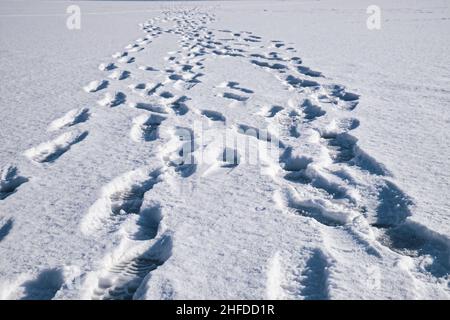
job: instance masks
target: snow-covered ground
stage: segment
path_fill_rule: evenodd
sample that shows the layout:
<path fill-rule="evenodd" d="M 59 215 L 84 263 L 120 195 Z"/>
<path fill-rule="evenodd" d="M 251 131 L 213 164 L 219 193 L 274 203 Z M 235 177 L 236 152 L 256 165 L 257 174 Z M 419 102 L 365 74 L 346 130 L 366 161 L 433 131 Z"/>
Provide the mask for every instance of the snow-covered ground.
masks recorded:
<path fill-rule="evenodd" d="M 394 1 L 240 1 L 206 2 L 0 1 L 0 168 L 0 299 L 351 299 L 448 299 L 450 262 L 450 88 L 450 11 L 448 1 Z M 78 5 L 81 10 L 81 30 L 71 30 L 66 27 L 68 5 Z M 367 29 L 367 6 L 374 4 L 381 8 L 381 30 Z"/>

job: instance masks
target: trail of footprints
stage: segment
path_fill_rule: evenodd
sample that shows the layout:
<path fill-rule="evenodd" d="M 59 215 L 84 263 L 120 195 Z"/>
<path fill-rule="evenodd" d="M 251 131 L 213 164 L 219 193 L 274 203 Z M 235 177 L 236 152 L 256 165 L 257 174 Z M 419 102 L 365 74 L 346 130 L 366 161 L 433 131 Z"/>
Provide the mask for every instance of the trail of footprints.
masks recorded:
<path fill-rule="evenodd" d="M 216 126 L 224 125 L 227 119 L 220 111 L 190 107 L 189 91 L 201 83 L 205 72 L 205 61 L 214 57 L 242 59 L 251 65 L 273 75 L 292 97 L 286 104 L 263 107 L 261 111 L 266 120 L 267 128 L 256 128 L 244 123 L 237 123 L 232 126 L 237 134 L 269 142 L 279 148 L 279 159 L 272 159 L 270 165 L 275 169 L 271 174 L 278 189 L 274 198 L 282 209 L 308 219 L 312 219 L 325 228 L 336 229 L 357 228 L 353 223 L 355 218 L 362 217 L 377 236 L 377 243 L 403 256 L 408 256 L 417 260 L 417 264 L 426 257 L 432 258 L 423 271 L 437 278 L 447 278 L 450 269 L 449 250 L 445 241 L 431 235 L 424 227 L 409 221 L 411 200 L 387 178 L 388 172 L 383 166 L 359 148 L 356 138 L 349 133 L 359 126 L 359 121 L 346 115 L 358 105 L 359 96 L 346 90 L 344 86 L 328 83 L 323 73 L 304 66 L 293 47 L 279 40 L 267 41 L 247 31 L 211 30 L 206 27 L 214 16 L 195 10 L 165 11 L 163 16 L 152 19 L 140 25 L 145 35 L 111 56 L 113 60 L 100 64 L 98 68 L 108 79 L 90 81 L 83 89 L 90 94 L 96 94 L 98 106 L 111 109 L 125 105 L 129 97 L 138 97 L 140 102 L 129 102 L 127 106 L 147 112 L 133 119 L 129 138 L 136 143 L 157 143 L 168 133 L 165 150 L 160 156 L 162 166 L 158 168 L 141 168 L 121 175 L 102 188 L 100 197 L 90 208 L 81 223 L 81 230 L 86 236 L 95 237 L 107 233 L 117 234 L 121 240 L 112 260 L 96 273 L 97 282 L 89 297 L 95 299 L 133 299 L 149 273 L 161 266 L 170 258 L 172 246 L 172 232 L 161 226 L 165 207 L 158 203 L 145 201 L 145 195 L 168 176 L 186 179 L 195 174 L 198 169 L 195 154 L 201 146 L 196 145 L 195 132 L 187 126 L 163 128 L 166 120 L 173 117 L 182 117 L 191 112 L 210 121 Z M 66 131 L 55 138 L 27 150 L 24 154 L 31 160 L 38 163 L 52 163 L 72 147 L 87 137 L 89 131 L 77 129 L 78 125 L 90 119 L 89 107 L 72 110 L 50 124 L 47 132 Z M 288 277 L 300 272 L 299 289 L 293 293 L 284 288 L 284 295 L 274 297 L 316 299 L 329 299 L 327 284 L 327 269 L 332 262 L 328 256 L 319 249 L 314 249 L 309 258 L 298 270 L 279 271 L 280 256 L 274 260 L 274 269 Z M 165 58 L 166 67 L 160 70 L 151 66 L 139 64 L 139 58 L 133 55 L 144 50 L 157 38 L 169 34 L 179 36 L 180 49 L 169 53 Z M 241 86 L 237 81 L 229 80 L 216 86 L 218 96 L 244 106 L 255 94 L 254 90 Z M 19 175 L 17 167 L 3 169 L 0 179 L 0 201 L 14 193 L 27 179 Z M 131 77 L 133 68 L 147 72 L 152 81 L 135 83 L 120 91 L 107 91 L 113 81 L 120 82 Z M 234 168 L 240 164 L 240 155 L 235 148 L 226 147 L 217 157 L 223 168 Z M 5 237 L 12 225 L 12 220 L 0 225 L 0 240 Z M 158 23 L 171 21 L 172 27 L 159 27 Z M 270 128 L 280 128 L 277 135 L 271 133 Z M 164 75 L 162 82 L 151 75 Z"/>

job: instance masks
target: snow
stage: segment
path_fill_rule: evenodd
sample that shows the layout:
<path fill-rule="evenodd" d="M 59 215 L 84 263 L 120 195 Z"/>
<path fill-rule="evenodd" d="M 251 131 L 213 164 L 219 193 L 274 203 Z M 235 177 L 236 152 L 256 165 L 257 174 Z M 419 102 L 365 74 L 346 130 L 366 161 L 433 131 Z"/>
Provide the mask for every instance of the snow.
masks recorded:
<path fill-rule="evenodd" d="M 449 299 L 450 242 L 448 189 L 450 183 L 449 110 L 449 37 L 450 10 L 446 0 L 381 2 L 381 30 L 369 30 L 366 25 L 368 3 L 354 0 L 201 2 L 61 1 L 0 1 L 0 64 L 4 80 L 0 88 L 0 256 L 0 289 L 1 299 Z M 81 30 L 68 30 L 66 7 L 75 4 L 81 6 Z"/>

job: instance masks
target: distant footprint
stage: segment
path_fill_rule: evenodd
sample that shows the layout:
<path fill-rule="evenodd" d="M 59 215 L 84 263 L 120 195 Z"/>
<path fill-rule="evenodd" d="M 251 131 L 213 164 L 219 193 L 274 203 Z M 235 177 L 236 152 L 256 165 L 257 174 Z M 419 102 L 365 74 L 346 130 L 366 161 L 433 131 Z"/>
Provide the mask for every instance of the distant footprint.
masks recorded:
<path fill-rule="evenodd" d="M 80 123 L 85 122 L 89 117 L 89 109 L 87 108 L 83 108 L 79 109 L 73 109 L 68 112 L 63 116 L 62 117 L 55 120 L 49 125 L 48 130 L 49 131 L 54 131 L 73 126 Z"/>
<path fill-rule="evenodd" d="M 105 88 L 108 86 L 109 82 L 105 80 L 100 80 L 102 81 L 93 81 L 84 87 L 82 88 L 87 92 L 96 92 Z"/>
<path fill-rule="evenodd" d="M 10 165 L 6 166 L 0 170 L 0 201 L 5 199 L 16 191 L 19 186 L 28 181 L 28 179 L 24 177 L 19 175 L 18 170 L 16 167 Z"/>
<path fill-rule="evenodd" d="M 12 218 L 8 218 L 7 221 L 0 226 L 0 241 L 1 241 L 8 235 L 11 230 L 13 226 L 14 221 Z M 1 218 L 0 221 L 1 223 Z"/>
<path fill-rule="evenodd" d="M 100 106 L 109 107 L 114 107 L 119 105 L 125 102 L 126 100 L 126 96 L 124 93 L 120 92 L 110 93 L 108 91 L 102 99 L 97 102 Z"/>
<path fill-rule="evenodd" d="M 115 70 L 117 71 L 112 72 L 108 77 L 115 80 L 122 80 L 126 79 L 131 76 L 129 75 L 131 74 L 130 72 L 125 70 L 126 71 Z"/>
<path fill-rule="evenodd" d="M 304 118 L 311 121 L 326 114 L 326 112 L 319 106 L 315 104 L 309 99 L 305 99 L 301 106 L 302 110 L 304 114 Z"/>
<path fill-rule="evenodd" d="M 312 77 L 321 77 L 322 75 L 322 73 L 317 71 L 311 70 L 310 68 L 303 66 L 298 66 L 297 69 L 299 72 L 305 75 Z"/>
<path fill-rule="evenodd" d="M 217 111 L 209 110 L 203 110 L 202 109 L 201 114 L 206 117 L 212 121 L 218 121 L 225 122 L 226 119 L 225 118 L 222 113 L 221 113 Z"/>
<path fill-rule="evenodd" d="M 282 70 L 287 69 L 287 66 L 283 64 L 277 63 L 273 63 L 273 64 L 263 61 L 256 60 L 252 59 L 254 60 L 250 60 L 251 63 L 260 67 L 267 68 L 275 70 Z"/>
<path fill-rule="evenodd" d="M 98 69 L 101 71 L 109 71 L 114 69 L 117 68 L 114 63 L 103 63 L 99 65 Z"/>
<path fill-rule="evenodd" d="M 229 92 L 226 92 L 219 95 L 223 97 L 224 98 L 234 100 L 236 101 L 243 102 L 247 101 L 249 98 L 249 97 L 244 96 Z"/>
<path fill-rule="evenodd" d="M 41 163 L 46 162 L 52 162 L 59 158 L 63 154 L 70 149 L 71 146 L 81 141 L 88 135 L 88 131 L 72 131 L 63 134 L 59 136 L 55 139 L 41 144 L 26 151 L 25 154 L 30 160 Z"/>
<path fill-rule="evenodd" d="M 228 82 L 223 83 L 218 86 L 219 88 L 223 88 L 227 87 L 231 89 L 237 90 L 247 94 L 252 94 L 255 92 L 251 90 L 246 88 L 240 87 L 240 86 L 239 82 L 232 81 L 228 81 Z"/>
<path fill-rule="evenodd" d="M 280 106 L 272 106 L 268 112 L 266 113 L 266 117 L 270 118 L 274 117 L 277 113 L 283 110 L 284 108 Z"/>
<path fill-rule="evenodd" d="M 162 114 L 167 114 L 167 111 L 165 106 L 157 104 L 145 103 L 140 102 L 138 103 L 129 103 L 129 105 L 130 107 L 140 109 L 149 111 Z"/>

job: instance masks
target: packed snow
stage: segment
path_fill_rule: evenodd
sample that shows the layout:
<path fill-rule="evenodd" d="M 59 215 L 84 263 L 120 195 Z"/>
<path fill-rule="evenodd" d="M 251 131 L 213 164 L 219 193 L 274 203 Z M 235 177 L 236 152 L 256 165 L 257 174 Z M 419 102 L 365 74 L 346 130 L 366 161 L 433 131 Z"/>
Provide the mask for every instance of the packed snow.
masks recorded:
<path fill-rule="evenodd" d="M 379 28 L 368 28 L 369 3 L 355 0 L 154 2 L 140 1 L 0 1 L 0 64 L 3 78 L 0 91 L 0 299 L 450 299 L 450 241 L 450 111 L 450 6 L 446 0 L 414 1 L 375 1 L 381 15 Z M 79 29 L 73 23 L 74 6 L 81 10 Z"/>

